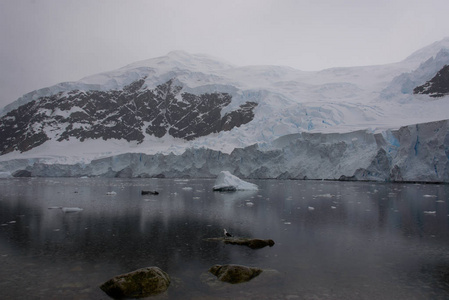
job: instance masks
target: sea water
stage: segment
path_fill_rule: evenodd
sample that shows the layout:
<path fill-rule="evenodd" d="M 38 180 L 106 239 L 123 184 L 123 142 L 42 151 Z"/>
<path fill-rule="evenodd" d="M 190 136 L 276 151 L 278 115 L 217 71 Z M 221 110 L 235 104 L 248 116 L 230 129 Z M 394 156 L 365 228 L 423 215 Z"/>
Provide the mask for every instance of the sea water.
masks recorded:
<path fill-rule="evenodd" d="M 0 283 L 1 299 L 110 299 L 98 286 L 114 276 L 149 266 L 157 266 L 170 275 L 172 283 L 165 293 L 151 299 L 448 299 L 449 293 L 449 185 L 308 181 L 248 180 L 258 185 L 259 191 L 222 193 L 212 191 L 213 179 L 123 179 L 85 178 L 29 178 L 0 180 Z M 203 280 L 210 275 L 207 270 L 215 264 L 235 264 L 277 270 L 280 278 L 261 285 L 246 283 L 216 287 Z M 210 240 L 222 236 L 224 227 L 235 236 L 275 240 L 275 246 L 256 249 Z M 158 191 L 159 195 L 141 195 L 142 190 Z"/>

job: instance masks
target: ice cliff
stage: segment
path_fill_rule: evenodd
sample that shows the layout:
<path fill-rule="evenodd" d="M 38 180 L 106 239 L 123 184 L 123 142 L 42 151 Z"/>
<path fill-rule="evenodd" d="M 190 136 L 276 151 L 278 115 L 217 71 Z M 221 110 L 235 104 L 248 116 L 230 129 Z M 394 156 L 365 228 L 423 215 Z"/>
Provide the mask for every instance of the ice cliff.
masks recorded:
<path fill-rule="evenodd" d="M 20 159 L 0 163 L 0 172 L 8 172 L 14 176 L 76 177 L 89 176 L 116 177 L 158 177 L 162 178 L 189 177 L 216 177 L 223 169 L 241 178 L 317 179 L 340 180 L 355 180 L 425 182 L 449 182 L 449 120 L 435 122 L 405 126 L 397 130 L 387 130 L 381 133 L 373 133 L 366 131 L 358 131 L 342 134 L 302 133 L 284 136 L 274 141 L 271 145 L 263 147 L 256 145 L 236 149 L 229 154 L 205 148 L 188 149 L 180 155 L 170 154 L 147 155 L 142 153 L 130 153 L 94 160 L 89 163 L 63 164 L 49 164 L 39 159 L 30 160 Z"/>

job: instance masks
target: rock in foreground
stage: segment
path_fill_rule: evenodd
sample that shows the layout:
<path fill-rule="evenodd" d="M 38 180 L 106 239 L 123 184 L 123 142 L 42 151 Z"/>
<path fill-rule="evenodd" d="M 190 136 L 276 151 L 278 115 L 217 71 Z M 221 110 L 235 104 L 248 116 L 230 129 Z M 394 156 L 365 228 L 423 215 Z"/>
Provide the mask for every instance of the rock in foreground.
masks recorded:
<path fill-rule="evenodd" d="M 166 291 L 170 283 L 170 279 L 169 275 L 157 267 L 148 267 L 132 271 L 132 272 L 116 276 L 106 282 L 99 287 L 112 298 L 141 298 L 156 295 Z"/>
<path fill-rule="evenodd" d="M 261 274 L 263 270 L 258 268 L 242 266 L 243 265 L 215 265 L 209 269 L 209 272 L 216 276 L 220 281 L 227 282 L 233 284 L 241 283 L 249 281 L 254 278 Z"/>

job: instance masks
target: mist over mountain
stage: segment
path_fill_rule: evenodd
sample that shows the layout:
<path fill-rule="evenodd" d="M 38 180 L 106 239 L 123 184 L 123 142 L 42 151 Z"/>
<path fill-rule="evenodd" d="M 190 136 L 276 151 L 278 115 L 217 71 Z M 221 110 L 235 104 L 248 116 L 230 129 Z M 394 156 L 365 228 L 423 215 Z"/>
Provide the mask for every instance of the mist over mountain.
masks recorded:
<path fill-rule="evenodd" d="M 287 67 L 273 66 L 252 66 L 238 67 L 206 55 L 174 51 L 165 56 L 134 63 L 117 70 L 87 77 L 77 82 L 62 83 L 28 93 L 4 108 L 0 114 L 0 172 L 7 174 L 27 170 L 31 176 L 52 176 L 51 172 L 37 171 L 44 165 L 53 168 L 59 164 L 77 167 L 110 157 L 121 157 L 125 154 L 159 156 L 174 155 L 178 157 L 194 152 L 204 154 L 204 150 L 230 155 L 256 146 L 260 157 L 268 155 L 268 171 L 260 169 L 262 162 L 255 158 L 246 171 L 232 162 L 212 170 L 210 161 L 197 165 L 202 171 L 179 167 L 177 172 L 170 171 L 173 166 L 166 162 L 166 169 L 160 166 L 151 173 L 140 167 L 120 164 L 120 170 L 110 164 L 106 169 L 98 168 L 86 172 L 54 172 L 63 176 L 115 176 L 125 168 L 128 177 L 145 176 L 212 176 L 224 168 L 245 177 L 327 178 L 331 179 L 363 177 L 361 169 L 368 170 L 374 158 L 381 155 L 386 162 L 377 176 L 371 175 L 365 178 L 384 180 L 405 178 L 399 174 L 406 154 L 396 152 L 402 146 L 394 144 L 405 137 L 398 133 L 409 125 L 426 123 L 447 126 L 447 122 L 437 122 L 449 119 L 449 110 L 447 66 L 449 62 L 449 37 L 414 53 L 401 62 L 386 65 L 328 69 L 316 72 L 306 72 Z M 300 140 L 309 144 L 319 136 L 325 144 L 316 144 L 317 149 L 327 145 L 332 150 L 336 143 L 347 147 L 326 166 L 334 171 L 326 173 L 326 169 L 318 172 L 288 170 L 286 162 L 296 161 L 296 169 L 303 169 L 305 162 L 297 159 L 303 154 L 287 155 L 285 151 Z M 434 165 L 438 165 L 437 175 L 428 180 L 447 181 L 448 157 L 442 154 L 438 163 L 430 163 L 431 172 L 436 173 Z M 421 142 L 431 136 L 438 139 L 443 152 L 449 148 L 447 136 L 422 135 L 418 132 Z M 349 146 L 361 149 L 372 142 L 370 153 L 346 153 Z M 360 131 L 372 137 L 365 145 L 359 141 Z M 282 155 L 272 158 L 271 153 L 284 149 Z M 427 147 L 431 157 L 438 157 L 433 151 L 440 150 Z M 334 155 L 323 150 L 322 156 L 328 159 Z M 414 180 L 412 171 L 404 180 Z M 447 129 L 440 128 L 440 134 Z"/>

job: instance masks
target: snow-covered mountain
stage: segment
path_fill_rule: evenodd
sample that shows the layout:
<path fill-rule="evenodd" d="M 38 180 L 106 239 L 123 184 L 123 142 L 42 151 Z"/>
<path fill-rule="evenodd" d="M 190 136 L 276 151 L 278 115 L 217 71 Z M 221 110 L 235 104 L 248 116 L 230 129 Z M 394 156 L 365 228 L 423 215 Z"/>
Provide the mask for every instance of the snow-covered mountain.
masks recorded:
<path fill-rule="evenodd" d="M 287 67 L 273 66 L 251 66 L 239 67 L 208 56 L 176 51 L 165 56 L 134 63 L 117 70 L 83 78 L 77 82 L 63 83 L 29 93 L 4 108 L 0 114 L 0 171 L 13 172 L 39 162 L 48 165 L 60 163 L 73 165 L 128 153 L 142 153 L 146 155 L 179 155 L 197 149 L 207 149 L 226 154 L 235 153 L 236 149 L 257 144 L 259 151 L 272 151 L 285 136 L 327 134 L 345 134 L 362 131 L 368 134 L 387 136 L 402 126 L 449 119 L 447 68 L 449 64 L 449 37 L 414 53 L 401 62 L 387 65 L 330 69 L 314 72 L 306 72 Z M 349 177 L 354 176 L 352 169 L 339 174 Z M 180 172 L 171 176 L 195 175 Z M 245 176 L 251 176 L 252 172 L 240 172 Z M 17 162 L 26 158 L 26 165 Z M 372 163 L 370 156 L 365 164 Z"/>

